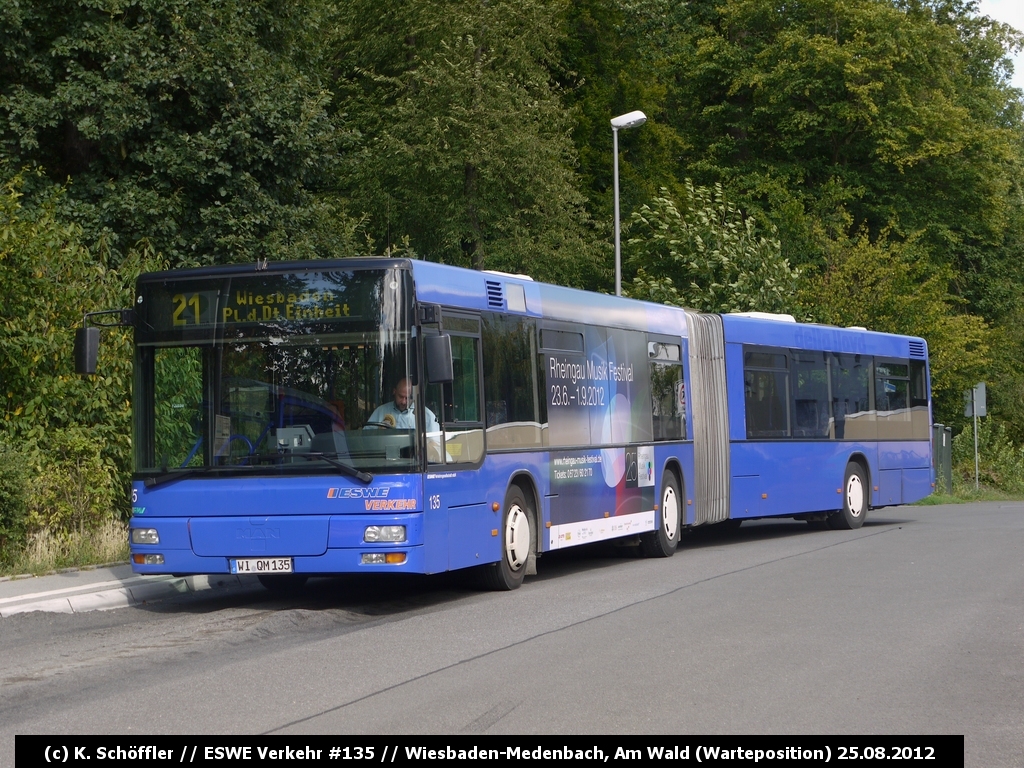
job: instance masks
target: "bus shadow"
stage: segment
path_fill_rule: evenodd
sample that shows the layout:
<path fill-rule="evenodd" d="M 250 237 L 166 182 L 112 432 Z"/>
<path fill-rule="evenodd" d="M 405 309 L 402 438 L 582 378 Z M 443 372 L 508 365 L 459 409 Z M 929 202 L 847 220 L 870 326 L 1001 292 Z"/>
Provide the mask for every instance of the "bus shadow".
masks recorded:
<path fill-rule="evenodd" d="M 153 603 L 137 605 L 135 609 L 158 613 L 202 614 L 235 608 L 264 610 L 272 612 L 298 610 L 318 612 L 332 611 L 344 613 L 349 621 L 357 622 L 418 611 L 483 595 L 488 591 L 480 584 L 479 571 L 470 569 L 432 575 L 408 574 L 343 574 L 310 578 L 303 588 L 289 592 L 271 591 L 254 582 L 246 586 L 198 593 Z M 685 556 L 687 551 L 715 548 L 733 543 L 765 541 L 802 536 L 821 537 L 823 542 L 847 532 L 816 528 L 803 521 L 790 519 L 745 520 L 739 528 L 728 524 L 706 525 L 691 529 L 684 535 L 676 556 Z M 527 578 L 526 585 L 616 566 L 624 560 L 642 559 L 641 548 L 634 542 L 600 542 L 545 553 L 538 561 L 538 574 Z M 864 528 L 884 528 L 912 523 L 911 519 L 891 517 L 865 520 Z"/>
<path fill-rule="evenodd" d="M 688 536 L 684 537 L 680 546 L 681 550 L 712 548 L 729 542 L 750 541 L 764 541 L 802 536 L 833 536 L 851 532 L 828 528 L 825 523 L 810 523 L 790 518 L 761 518 L 763 519 L 746 520 L 738 527 L 727 523 L 703 526 L 692 529 Z M 864 521 L 862 530 L 867 529 L 897 526 L 914 522 L 909 519 L 883 518 L 874 519 L 870 517 Z"/>
<path fill-rule="evenodd" d="M 766 541 L 804 536 L 811 537 L 820 536 L 825 542 L 850 531 L 835 531 L 824 526 L 817 527 L 802 520 L 772 518 L 743 521 L 739 527 L 729 523 L 698 526 L 686 531 L 675 556 L 685 556 L 686 551 L 716 548 L 732 543 Z M 545 553 L 541 562 L 541 571 L 537 578 L 548 579 L 571 573 L 613 566 L 623 559 L 642 559 L 641 548 L 637 545 L 625 546 L 611 542 L 602 542 L 568 549 Z M 912 523 L 913 519 L 888 517 L 873 519 L 869 517 L 864 523 L 863 529 L 892 527 Z"/>

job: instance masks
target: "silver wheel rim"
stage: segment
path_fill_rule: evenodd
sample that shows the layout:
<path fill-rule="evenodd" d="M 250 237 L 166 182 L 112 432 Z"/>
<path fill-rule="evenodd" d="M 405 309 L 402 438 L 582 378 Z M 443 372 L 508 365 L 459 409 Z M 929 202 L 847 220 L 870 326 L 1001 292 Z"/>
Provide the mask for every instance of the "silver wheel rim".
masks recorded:
<path fill-rule="evenodd" d="M 853 517 L 859 517 L 863 511 L 864 493 L 864 489 L 862 481 L 859 475 L 854 474 L 849 477 L 847 482 L 846 497 L 848 509 Z"/>
<path fill-rule="evenodd" d="M 530 527 L 528 513 L 518 504 L 513 504 L 509 509 L 506 519 L 505 534 L 505 546 L 507 560 L 513 571 L 517 571 L 524 566 L 529 555 L 530 543 Z"/>
<path fill-rule="evenodd" d="M 675 540 L 677 533 L 679 518 L 679 504 L 674 487 L 670 485 L 666 485 L 663 491 L 662 504 L 662 525 L 666 536 L 670 541 Z"/>

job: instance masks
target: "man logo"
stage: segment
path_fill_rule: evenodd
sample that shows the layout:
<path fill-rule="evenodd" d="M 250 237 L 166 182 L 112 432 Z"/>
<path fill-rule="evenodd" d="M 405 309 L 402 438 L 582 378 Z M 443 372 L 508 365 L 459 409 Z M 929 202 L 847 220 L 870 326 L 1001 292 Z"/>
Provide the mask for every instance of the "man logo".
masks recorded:
<path fill-rule="evenodd" d="M 237 534 L 236 538 L 246 540 L 251 540 L 280 539 L 280 529 L 276 528 L 249 528 L 247 529 L 237 529 Z"/>

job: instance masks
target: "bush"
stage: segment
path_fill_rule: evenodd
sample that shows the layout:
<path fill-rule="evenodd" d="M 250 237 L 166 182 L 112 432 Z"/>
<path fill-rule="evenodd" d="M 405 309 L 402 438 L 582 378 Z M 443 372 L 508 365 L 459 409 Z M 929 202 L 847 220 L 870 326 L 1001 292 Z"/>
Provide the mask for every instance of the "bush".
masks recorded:
<path fill-rule="evenodd" d="M 46 529 L 51 535 L 59 538 L 75 532 L 82 533 L 93 531 L 116 517 L 118 476 L 112 460 L 104 455 L 104 441 L 95 439 L 92 431 L 77 426 L 54 431 L 37 444 L 33 457 L 33 474 L 27 485 L 29 493 L 27 521 L 31 533 Z"/>
<path fill-rule="evenodd" d="M 18 451 L 0 442 L 0 566 L 15 561 L 24 547 L 28 515 L 27 488 L 28 468 L 25 456 Z"/>
<path fill-rule="evenodd" d="M 1006 433 L 1005 426 L 991 418 L 983 418 L 978 421 L 979 480 L 982 485 L 1013 494 L 1024 494 L 1024 449 L 1013 445 Z M 969 426 L 953 438 L 952 451 L 954 487 L 959 490 L 974 488 L 974 442 L 973 427 Z"/>
<path fill-rule="evenodd" d="M 775 228 L 760 225 L 726 198 L 723 187 L 718 183 L 712 188 L 696 186 L 687 178 L 684 189 L 685 197 L 678 203 L 670 197 L 667 189 L 632 215 L 629 231 L 627 266 L 637 271 L 632 283 L 623 287 L 631 297 L 709 312 L 762 311 L 790 312 L 800 273 L 784 259 Z"/>
<path fill-rule="evenodd" d="M 74 329 L 81 325 L 83 312 L 131 306 L 134 297 L 133 284 L 138 273 L 165 266 L 144 243 L 129 253 L 116 271 L 108 267 L 109 254 L 100 244 L 91 250 L 83 244 L 81 228 L 59 215 L 59 204 L 65 193 L 61 188 L 26 195 L 27 179 L 38 181 L 39 170 L 16 174 L 5 180 L 0 162 L 0 285 L 4 285 L 4 300 L 0 306 L 0 429 L 11 444 L 39 447 L 32 449 L 32 469 L 48 467 L 51 474 L 32 484 L 45 495 L 36 505 L 49 503 L 62 494 L 59 484 L 68 480 L 70 469 L 56 469 L 63 457 L 93 467 L 81 454 L 85 445 L 103 445 L 102 459 L 95 466 L 120 486 L 118 513 L 126 517 L 131 509 L 126 500 L 131 470 L 131 430 L 130 403 L 132 368 L 131 334 L 122 329 L 104 329 L 99 362 L 102 375 L 86 379 L 73 372 Z M 67 499 L 58 518 L 70 516 L 88 527 L 91 513 L 68 511 L 75 502 Z M 32 526 L 51 514 L 34 512 Z M 105 488 L 109 480 L 96 478 L 94 489 Z"/>

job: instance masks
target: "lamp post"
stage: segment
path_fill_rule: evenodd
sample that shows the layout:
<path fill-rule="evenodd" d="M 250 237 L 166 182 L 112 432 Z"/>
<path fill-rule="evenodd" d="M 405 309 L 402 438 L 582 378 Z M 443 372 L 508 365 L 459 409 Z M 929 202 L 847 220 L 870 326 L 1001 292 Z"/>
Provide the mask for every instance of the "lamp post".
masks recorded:
<path fill-rule="evenodd" d="M 620 129 L 627 129 L 643 125 L 647 119 L 646 115 L 641 111 L 632 111 L 632 112 L 615 117 L 610 120 L 613 133 L 614 197 L 615 278 L 615 290 L 616 296 L 621 296 L 621 258 L 620 235 L 619 196 L 618 163 L 618 143 L 617 134 Z"/>

